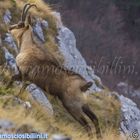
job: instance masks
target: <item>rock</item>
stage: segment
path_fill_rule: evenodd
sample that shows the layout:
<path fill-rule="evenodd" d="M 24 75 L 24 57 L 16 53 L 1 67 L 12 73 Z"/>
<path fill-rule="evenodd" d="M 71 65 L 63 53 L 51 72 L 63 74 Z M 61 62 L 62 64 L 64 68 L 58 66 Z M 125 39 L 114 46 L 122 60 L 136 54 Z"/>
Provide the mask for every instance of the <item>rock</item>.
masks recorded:
<path fill-rule="evenodd" d="M 15 124 L 14 125 L 11 121 L 3 119 L 0 119 L 0 134 L 7 134 L 5 133 L 9 134 L 7 133 L 13 133 L 16 127 Z"/>
<path fill-rule="evenodd" d="M 24 101 L 16 97 L 14 97 L 13 103 L 14 101 L 13 105 L 17 106 L 15 105 L 21 105 L 25 108 L 27 109 L 31 109 L 32 107 L 30 102 L 28 101 Z"/>
<path fill-rule="evenodd" d="M 72 138 L 68 137 L 61 135 L 54 135 L 52 138 L 52 140 L 72 140 L 70 139 Z"/>
<path fill-rule="evenodd" d="M 27 89 L 31 94 L 34 100 L 36 100 L 38 102 L 47 109 L 48 114 L 51 116 L 53 115 L 53 110 L 52 106 L 46 96 L 45 96 L 43 91 L 35 85 L 33 84 L 32 84 L 28 86 Z"/>
<path fill-rule="evenodd" d="M 26 101 L 24 104 L 24 107 L 30 109 L 32 107 L 30 103 L 31 102 Z"/>
<path fill-rule="evenodd" d="M 42 20 L 41 23 L 42 28 L 46 28 L 45 29 L 49 27 L 47 26 L 49 26 L 47 21 L 46 20 Z"/>
<path fill-rule="evenodd" d="M 31 126 L 27 124 L 25 124 L 21 126 L 17 129 L 16 134 L 39 134 L 36 130 L 33 130 L 35 129 Z M 24 138 L 24 140 L 30 140 L 28 139 L 33 140 L 39 140 L 39 138 L 33 138 L 33 135 L 29 138 Z M 19 138 L 21 139 L 17 139 L 19 140 L 23 140 L 23 138 Z M 31 137 L 32 137 L 32 138 L 31 139 Z"/>
<path fill-rule="evenodd" d="M 3 17 L 3 19 L 5 23 L 5 24 L 9 24 L 10 23 L 12 18 L 11 13 L 8 9 L 7 9 Z"/>
<path fill-rule="evenodd" d="M 131 100 L 121 95 L 120 98 L 120 99 L 122 105 L 122 109 L 121 107 L 123 119 L 121 123 L 121 131 L 125 134 L 129 136 L 132 135 L 132 134 L 137 132 L 137 135 L 138 133 L 140 137 L 140 111 L 135 103 Z"/>
<path fill-rule="evenodd" d="M 127 96 L 130 94 L 130 91 L 134 92 L 132 91 L 132 87 L 130 87 L 127 83 L 121 82 L 118 84 L 117 83 L 117 88 L 119 93 L 124 95 Z"/>
<path fill-rule="evenodd" d="M 14 56 L 5 48 L 3 48 L 5 56 L 5 57 L 7 64 L 14 73 L 17 74 L 19 73 L 18 68 L 17 68 Z"/>
<path fill-rule="evenodd" d="M 13 107 L 20 106 L 23 108 L 27 109 L 31 109 L 32 107 L 30 103 L 31 102 L 21 100 L 20 98 L 14 96 L 10 96 L 7 98 L 3 96 L 2 96 L 4 101 L 3 106 L 4 109 L 7 109 L 5 108 L 9 109 L 9 107 Z"/>
<path fill-rule="evenodd" d="M 123 82 L 119 82 L 121 83 L 117 84 L 117 90 L 119 93 L 124 95 L 127 96 L 134 98 L 134 97 L 140 99 L 140 91 L 138 88 L 136 91 L 136 88 L 135 90 L 133 86 Z"/>
<path fill-rule="evenodd" d="M 140 101 L 139 103 L 140 99 L 140 89 L 136 89 L 131 85 L 127 84 L 129 83 L 119 82 L 121 83 L 117 84 L 117 88 L 116 89 L 118 93 L 127 97 L 131 99 L 137 104 L 138 108 L 140 108 Z"/>
<path fill-rule="evenodd" d="M 62 26 L 59 31 L 59 34 L 57 38 L 59 41 L 59 49 L 62 54 L 63 54 L 65 62 L 65 67 L 75 72 L 80 74 L 81 75 L 88 81 L 92 81 L 94 83 L 91 89 L 95 92 L 97 91 L 101 91 L 101 89 L 100 87 L 103 87 L 101 81 L 99 77 L 95 75 L 93 69 L 87 65 L 85 60 L 80 53 L 76 47 L 76 40 L 74 35 L 72 31 L 71 31 L 66 27 Z M 99 82 L 101 86 L 99 87 L 96 85 L 95 81 L 97 81 Z"/>
<path fill-rule="evenodd" d="M 13 49 L 16 53 L 17 54 L 18 54 L 18 50 L 13 38 L 11 34 L 7 33 L 6 32 L 6 36 L 4 41 L 10 48 L 14 48 Z"/>
<path fill-rule="evenodd" d="M 46 22 L 45 21 L 41 22 L 40 19 L 37 19 L 35 25 L 34 24 L 33 29 L 34 33 L 42 43 L 45 43 L 45 40 L 43 31 L 42 27 L 45 27 L 48 26 Z M 43 25 L 44 26 L 42 26 L 42 25 Z"/>
<path fill-rule="evenodd" d="M 4 54 L 7 64 L 13 72 L 14 74 L 18 74 L 19 73 L 18 69 L 16 65 L 15 59 L 13 55 L 13 54 L 10 53 L 7 48 L 3 47 Z M 17 54 L 18 52 L 18 50 L 13 38 L 11 35 L 12 34 L 6 33 L 6 35 L 4 39 L 4 42 L 7 44 L 9 48 L 13 49 Z"/>
<path fill-rule="evenodd" d="M 61 14 L 58 12 L 52 12 L 52 14 L 56 17 L 57 21 L 55 22 L 57 22 L 57 26 L 58 30 L 62 28 L 60 27 L 63 27 L 63 23 L 61 19 Z"/>
<path fill-rule="evenodd" d="M 65 62 L 64 66 L 70 70 L 74 71 L 74 72 L 78 73 L 84 77 L 87 81 L 92 81 L 94 83 L 91 89 L 95 92 L 96 91 L 101 91 L 103 87 L 103 85 L 99 77 L 95 75 L 94 70 L 90 67 L 87 64 L 85 60 L 82 56 L 81 54 L 76 47 L 76 39 L 72 31 L 67 28 L 68 27 L 63 26 L 63 24 L 61 20 L 61 16 L 60 13 L 56 12 L 53 12 L 53 13 L 57 19 L 58 35 L 57 37 L 58 41 L 59 50 L 64 57 Z M 96 84 L 98 80 L 98 87 Z"/>

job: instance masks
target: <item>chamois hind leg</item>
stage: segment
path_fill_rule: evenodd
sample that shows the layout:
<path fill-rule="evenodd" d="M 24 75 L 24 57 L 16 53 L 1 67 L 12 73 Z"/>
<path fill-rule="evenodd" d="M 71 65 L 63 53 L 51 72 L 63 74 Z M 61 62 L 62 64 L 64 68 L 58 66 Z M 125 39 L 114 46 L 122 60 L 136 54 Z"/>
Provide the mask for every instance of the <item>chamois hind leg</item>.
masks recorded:
<path fill-rule="evenodd" d="M 79 114 L 78 115 L 78 116 L 74 114 L 71 114 L 75 120 L 76 120 L 85 128 L 88 133 L 88 136 L 91 137 L 92 135 L 92 130 L 87 121 L 85 117 L 83 116 L 85 115 Z"/>
<path fill-rule="evenodd" d="M 67 110 L 72 116 L 75 120 L 79 122 L 86 130 L 88 132 L 88 136 L 91 137 L 92 135 L 92 130 L 85 117 L 84 116 L 83 111 L 82 113 L 82 109 L 78 108 L 80 109 L 76 109 L 75 107 L 70 108 L 72 107 L 66 107 L 64 104 L 64 106 Z"/>
<path fill-rule="evenodd" d="M 97 117 L 90 109 L 88 105 L 84 105 L 82 108 L 84 113 L 91 119 L 95 126 L 97 138 L 101 138 L 101 133 L 99 125 L 99 122 Z"/>
<path fill-rule="evenodd" d="M 78 118 L 74 116 L 73 117 L 85 128 L 88 133 L 89 136 L 92 136 L 92 132 L 91 128 L 88 123 L 85 117 L 83 116 L 85 115 L 80 115 Z"/>

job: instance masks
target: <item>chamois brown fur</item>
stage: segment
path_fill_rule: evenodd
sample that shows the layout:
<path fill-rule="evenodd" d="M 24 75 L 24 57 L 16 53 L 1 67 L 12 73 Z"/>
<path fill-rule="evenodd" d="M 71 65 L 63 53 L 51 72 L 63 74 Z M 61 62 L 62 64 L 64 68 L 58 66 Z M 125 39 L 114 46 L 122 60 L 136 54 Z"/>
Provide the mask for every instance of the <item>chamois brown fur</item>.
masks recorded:
<path fill-rule="evenodd" d="M 91 120 L 92 120 L 95 125 L 97 136 L 101 136 L 100 131 L 98 120 L 95 114 L 91 111 L 85 98 L 84 93 L 86 91 L 92 86 L 92 82 L 88 82 L 80 75 L 74 72 L 70 71 L 66 69 L 62 66 L 60 66 L 56 59 L 42 46 L 39 46 L 33 39 L 33 35 L 32 28 L 30 24 L 25 25 L 24 20 L 25 22 L 26 15 L 24 15 L 24 10 L 26 11 L 25 13 L 27 13 L 30 7 L 35 6 L 33 5 L 27 4 L 29 5 L 25 5 L 22 16 L 22 21 L 19 23 L 10 27 L 10 29 L 9 29 L 11 33 L 15 38 L 18 43 L 19 47 L 19 53 L 16 58 L 16 62 L 20 72 L 19 77 L 17 74 L 15 79 L 19 79 L 25 81 L 29 81 L 36 84 L 38 86 L 47 92 L 59 98 L 63 105 L 72 116 L 83 126 L 87 129 L 88 133 L 91 134 L 91 129 L 85 117 L 86 114 Z"/>

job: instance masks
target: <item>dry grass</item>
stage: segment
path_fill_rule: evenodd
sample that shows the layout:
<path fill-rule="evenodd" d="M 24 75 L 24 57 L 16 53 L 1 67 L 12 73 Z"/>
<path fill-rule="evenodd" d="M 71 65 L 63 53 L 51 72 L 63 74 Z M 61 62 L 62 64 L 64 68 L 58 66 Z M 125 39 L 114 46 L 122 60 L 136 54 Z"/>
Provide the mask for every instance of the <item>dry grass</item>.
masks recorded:
<path fill-rule="evenodd" d="M 44 133 L 48 133 L 50 137 L 53 134 L 64 134 L 72 137 L 73 139 L 74 140 L 96 140 L 96 137 L 92 138 L 88 138 L 84 129 L 80 127 L 80 125 L 76 122 L 75 122 L 64 110 L 63 115 L 65 114 L 66 115 L 62 118 L 60 118 L 60 116 L 55 116 L 51 118 L 47 118 L 43 113 L 33 106 L 34 108 L 31 110 L 27 110 L 20 106 L 11 106 L 6 109 L 3 109 L 0 103 L 0 119 L 4 119 L 2 118 L 9 120 L 13 122 L 17 125 L 17 128 L 23 125 L 23 124 L 27 124 L 31 126 L 37 131 Z M 107 129 L 103 134 L 103 140 L 121 140 L 120 136 L 117 133 L 114 129 Z M 61 110 L 59 113 L 61 112 L 62 114 Z M 58 113 L 56 114 L 58 115 Z"/>
<path fill-rule="evenodd" d="M 4 1 L 0 1 L 0 9 L 5 9 L 5 10 L 12 7 L 12 1 L 10 0 L 2 0 Z"/>
<path fill-rule="evenodd" d="M 19 87 L 15 86 L 8 90 L 5 89 L 5 85 L 2 83 L 0 83 L 0 119 L 6 119 L 10 120 L 15 123 L 18 127 L 22 126 L 24 124 L 28 124 L 34 128 L 36 130 L 43 133 L 44 132 L 48 133 L 50 137 L 53 134 L 64 134 L 70 136 L 75 140 L 91 140 L 91 138 L 88 138 L 87 134 L 84 128 L 70 116 L 68 112 L 65 110 L 60 101 L 49 95 L 48 97 L 53 106 L 54 112 L 54 116 L 50 117 L 50 116 L 46 110 L 39 104 L 33 100 L 30 94 L 26 92 L 20 96 L 20 100 L 21 99 L 25 101 L 29 101 L 32 105 L 32 109 L 29 110 L 24 108 L 23 106 L 17 104 L 15 105 L 14 99 L 13 95 L 17 95 L 19 91 Z M 120 116 L 120 105 L 118 101 L 110 95 L 108 90 L 103 91 L 105 92 L 99 93 L 95 93 L 94 95 L 90 95 L 88 98 L 89 103 L 92 110 L 96 113 L 99 118 L 100 125 L 102 132 L 104 140 L 121 140 L 118 133 L 118 129 Z M 9 73 L 8 71 L 4 71 L 3 76 L 6 78 L 3 78 L 5 82 L 8 81 L 9 77 Z M 7 105 L 6 104 L 6 109 L 2 107 L 5 102 L 8 98 L 9 101 Z M 94 125 L 88 120 L 90 123 L 94 133 L 95 133 Z M 93 140 L 96 140 L 96 138 L 93 138 Z"/>
<path fill-rule="evenodd" d="M 113 129 L 119 128 L 120 117 L 121 111 L 120 113 L 121 107 L 120 102 L 114 97 L 110 95 L 110 91 L 106 90 L 105 90 L 100 93 L 95 93 L 90 95 L 88 99 L 89 101 L 89 103 L 95 113 L 96 113 L 100 120 L 100 124 L 103 131 L 107 128 L 111 127 L 115 128 Z"/>
<path fill-rule="evenodd" d="M 41 105 L 34 101 L 29 93 L 25 92 L 21 95 L 20 94 L 20 99 L 24 100 L 25 101 L 29 101 L 32 105 L 32 109 L 28 110 L 28 109 L 23 108 L 23 106 L 16 104 L 15 106 L 14 97 L 15 94 L 16 96 L 19 91 L 19 87 L 15 86 L 8 90 L 5 89 L 5 83 L 4 85 L 2 81 L 0 84 L 0 119 L 4 118 L 10 120 L 15 123 L 19 127 L 23 125 L 24 124 L 28 124 L 32 126 L 36 130 L 40 132 L 45 132 L 49 134 L 50 136 L 53 134 L 64 134 L 70 136 L 75 140 L 92 140 L 88 138 L 87 134 L 84 128 L 70 116 L 68 112 L 65 110 L 60 101 L 49 95 L 48 96 L 49 99 L 53 106 L 54 112 L 54 116 L 50 117 L 47 112 Z M 118 128 L 119 122 L 120 110 L 120 106 L 119 102 L 112 97 L 110 96 L 108 91 L 104 91 L 103 93 L 97 93 L 88 97 L 89 103 L 92 110 L 96 113 L 100 120 L 100 124 L 103 135 L 105 140 L 108 138 L 108 140 L 116 139 L 119 140 L 119 135 L 117 135 Z M 3 76 L 5 80 L 3 81 L 8 81 L 9 77 L 9 73 L 8 71 L 4 71 Z M 5 101 L 9 100 L 8 104 L 6 104 L 6 109 L 2 107 L 5 102 Z M 93 132 L 95 132 L 94 125 L 90 122 L 92 129 L 93 127 Z M 96 140 L 96 138 L 92 139 L 95 140 Z"/>
<path fill-rule="evenodd" d="M 6 70 L 2 75 L 4 77 L 0 82 L 0 119 L 4 118 L 10 120 L 15 123 L 18 127 L 24 124 L 29 124 L 37 130 L 41 132 L 46 132 L 50 135 L 57 133 L 64 134 L 70 136 L 75 140 L 91 140 L 91 138 L 88 138 L 86 133 L 84 129 L 70 116 L 59 101 L 50 96 L 48 97 L 53 105 L 54 111 L 55 112 L 54 116 L 50 118 L 46 111 L 37 103 L 31 98 L 26 91 L 20 98 L 26 101 L 30 101 L 32 105 L 32 109 L 28 110 L 19 105 L 14 106 L 13 103 L 14 99 L 13 95 L 16 95 L 20 89 L 18 87 L 14 87 L 9 90 L 6 90 L 5 87 L 1 81 L 3 80 L 5 82 L 9 80 L 9 74 Z M 102 129 L 103 137 L 104 140 L 120 140 L 118 133 L 117 135 L 117 130 L 119 123 L 120 110 L 120 106 L 119 102 L 114 99 L 113 97 L 109 96 L 108 91 L 104 91 L 103 93 L 98 94 L 90 95 L 89 99 L 89 103 L 94 112 L 96 113 L 100 120 L 100 125 Z M 49 28 L 45 32 L 46 42 L 45 46 L 60 60 L 62 61 L 62 57 L 59 53 L 57 44 L 55 42 L 55 38 L 57 33 L 56 24 L 56 18 L 52 15 L 52 11 L 50 7 L 42 2 L 37 0 L 30 0 L 30 2 L 36 3 L 39 9 L 33 9 L 30 11 L 33 16 L 38 16 L 47 20 L 49 24 Z M 15 0 L 13 1 L 7 0 L 3 1 L 0 1 L 0 5 L 2 5 L 1 10 L 0 17 L 0 21 L 2 24 L 2 16 L 5 10 L 5 9 L 9 8 L 12 12 L 13 20 L 12 18 L 12 23 L 16 23 L 19 21 L 20 17 L 21 10 L 23 6 L 27 0 L 21 0 L 23 1 Z M 7 98 L 10 98 L 9 104 L 7 105 L 6 109 L 2 108 L 3 104 Z M 5 25 L 0 24 L 0 31 L 5 32 L 6 30 Z M 94 137 L 93 140 L 97 140 Z M 94 131 L 94 127 L 92 124 L 93 129 Z"/>
<path fill-rule="evenodd" d="M 1 35 L 5 32 L 7 31 L 7 26 L 4 24 L 3 19 L 4 12 L 8 9 L 12 7 L 12 2 L 8 0 L 3 0 L 5 1 L 0 1 L 0 30 L 1 34 L 0 32 Z"/>
<path fill-rule="evenodd" d="M 23 0 L 21 1 L 15 0 L 17 8 L 22 9 L 23 9 L 24 4 L 27 3 L 32 3 L 37 5 L 37 9 L 35 8 L 30 9 L 30 13 L 35 16 L 40 17 L 46 19 L 47 19 L 48 22 L 51 29 L 54 34 L 52 35 L 56 35 L 57 30 L 56 29 L 56 18 L 53 16 L 52 11 L 49 5 L 48 5 L 41 0 L 40 1 L 36 0 Z"/>
<path fill-rule="evenodd" d="M 50 137 L 53 134 L 64 134 L 70 136 L 75 140 L 91 140 L 91 138 L 88 138 L 87 134 L 84 128 L 82 128 L 80 124 L 75 121 L 67 112 L 63 107 L 61 103 L 56 99 L 55 99 L 51 96 L 48 97 L 52 104 L 53 104 L 54 112 L 54 116 L 50 117 L 43 109 L 40 105 L 33 100 L 32 99 L 28 93 L 26 92 L 21 96 L 20 97 L 21 99 L 26 101 L 30 101 L 32 105 L 32 109 L 28 110 L 24 108 L 20 105 L 14 105 L 14 98 L 12 94 L 16 95 L 19 90 L 19 88 L 13 88 L 13 93 L 8 91 L 7 90 L 7 94 L 0 96 L 0 119 L 4 118 L 10 120 L 16 124 L 18 128 L 19 127 L 24 124 L 28 124 L 34 128 L 36 130 L 43 133 L 44 132 L 48 133 Z M 97 96 L 92 96 L 92 100 L 90 96 L 90 105 L 100 118 L 100 123 L 102 130 L 104 140 L 119 140 L 119 134 L 117 134 L 117 129 L 111 124 L 106 125 L 107 122 L 106 122 L 105 118 L 112 119 L 112 121 L 114 116 L 114 122 L 117 121 L 115 115 L 117 110 L 114 109 L 114 111 L 110 112 L 113 109 L 109 109 L 110 106 L 107 107 L 103 106 L 102 107 L 103 103 L 111 102 L 113 102 L 115 107 L 115 108 L 119 110 L 119 103 L 114 100 L 111 101 L 108 97 L 105 97 L 105 95 L 100 95 L 100 97 L 102 101 L 98 102 Z M 10 99 L 9 103 L 6 105 L 6 109 L 2 108 L 3 104 L 8 98 Z M 94 125 L 91 125 L 93 129 L 94 131 Z M 96 137 L 94 137 L 93 140 L 96 140 Z M 4 91 L 4 85 L 2 85 L 3 89 Z M 94 101 L 94 104 L 91 103 Z M 110 104 L 112 103 L 108 103 L 108 105 Z M 110 116 L 110 118 L 107 117 Z"/>

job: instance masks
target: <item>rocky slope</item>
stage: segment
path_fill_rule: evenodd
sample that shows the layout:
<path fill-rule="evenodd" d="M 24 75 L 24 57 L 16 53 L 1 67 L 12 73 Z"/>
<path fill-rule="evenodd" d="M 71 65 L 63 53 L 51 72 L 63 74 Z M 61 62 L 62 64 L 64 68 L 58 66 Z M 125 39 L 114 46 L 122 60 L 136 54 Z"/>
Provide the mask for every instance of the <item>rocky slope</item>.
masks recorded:
<path fill-rule="evenodd" d="M 64 23 L 73 31 L 77 39 L 77 47 L 87 61 L 89 65 L 96 67 L 95 71 L 101 77 L 104 84 L 113 89 L 115 89 L 116 85 L 121 81 L 126 82 L 138 89 L 140 81 L 139 75 L 140 73 L 140 68 L 139 64 L 140 54 L 139 56 L 140 51 L 139 47 L 140 43 L 139 38 L 140 34 L 139 29 L 140 31 L 140 20 L 139 16 L 140 12 L 140 7 L 139 0 L 135 0 L 133 1 L 129 0 L 125 1 L 117 0 L 104 0 L 106 1 L 98 0 L 79 0 L 75 1 L 67 0 L 58 0 L 60 1 L 52 0 L 44 0 L 49 3 L 54 7 L 61 11 Z M 129 66 L 135 66 L 135 72 L 130 73 L 125 69 Z M 117 65 L 117 73 L 115 67 L 117 59 L 120 59 Z M 103 67 L 108 67 L 106 72 Z M 119 72 L 120 65 L 122 70 Z"/>
<path fill-rule="evenodd" d="M 106 115 L 111 116 L 112 114 L 112 120 L 109 121 L 115 120 L 113 121 L 117 121 L 119 120 L 114 118 L 117 118 L 119 114 L 117 113 L 121 111 L 119 111 L 119 107 L 117 108 L 115 102 L 117 101 L 111 96 L 111 91 L 105 90 L 104 91 L 104 87 L 102 84 L 101 79 L 97 76 L 95 74 L 93 69 L 87 65 L 87 64 L 85 60 L 77 49 L 76 46 L 76 40 L 74 35 L 73 32 L 63 25 L 60 14 L 55 12 L 52 12 L 53 16 L 57 18 L 57 27 L 58 35 L 56 36 L 58 45 L 58 49 L 59 53 L 63 56 L 64 60 L 64 66 L 80 74 L 86 79 L 94 82 L 93 86 L 90 90 L 90 93 L 94 93 L 96 97 L 94 101 L 95 102 L 95 106 L 93 107 L 97 106 L 97 114 L 100 111 L 102 119 L 108 116 L 103 116 Z M 121 131 L 129 136 L 134 130 L 140 131 L 139 125 L 140 121 L 140 111 L 137 107 L 135 103 L 134 103 L 129 99 L 122 96 L 120 96 L 116 93 L 112 93 L 116 97 L 120 99 L 121 105 L 122 116 L 123 120 L 122 120 L 120 125 Z M 18 50 L 14 40 L 11 35 L 7 33 L 6 36 L 4 32 L 4 36 L 2 38 L 2 42 L 6 44 L 6 47 L 2 44 L 0 49 L 4 52 L 4 56 L 5 56 L 7 67 L 16 74 L 18 72 L 16 67 L 15 60 L 15 54 L 16 54 Z M 39 102 L 47 112 L 50 116 L 52 116 L 56 110 L 56 108 L 52 107 L 51 103 L 48 100 L 48 99 L 44 94 L 41 89 L 32 84 L 27 89 L 35 102 Z M 43 43 L 46 41 L 45 30 L 44 28 L 49 28 L 50 24 L 47 19 L 43 20 L 38 18 L 37 19 L 34 26 L 34 32 L 39 41 Z M 10 23 L 13 16 L 10 10 L 6 10 L 3 15 L 3 19 L 5 25 Z M 23 102 L 27 108 L 30 107 L 30 103 L 26 102 L 25 103 Z M 104 103 L 110 105 L 108 108 L 104 107 Z M 109 112 L 103 112 L 103 110 L 109 110 Z M 107 94 L 103 95 L 104 92 L 108 92 Z M 111 107 L 112 103 L 115 107 Z M 111 110 L 113 110 L 113 112 L 111 115 Z M 95 94 L 95 92 L 100 92 L 97 94 L 98 93 Z M 112 121 L 110 125 L 114 125 L 112 123 Z M 118 110 L 114 110 L 116 108 Z M 108 120 L 106 120 L 107 124 Z M 18 82 L 16 85 L 19 84 Z M 100 103 L 100 108 L 99 106 Z"/>

